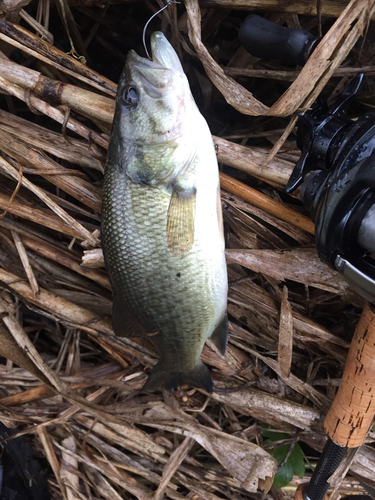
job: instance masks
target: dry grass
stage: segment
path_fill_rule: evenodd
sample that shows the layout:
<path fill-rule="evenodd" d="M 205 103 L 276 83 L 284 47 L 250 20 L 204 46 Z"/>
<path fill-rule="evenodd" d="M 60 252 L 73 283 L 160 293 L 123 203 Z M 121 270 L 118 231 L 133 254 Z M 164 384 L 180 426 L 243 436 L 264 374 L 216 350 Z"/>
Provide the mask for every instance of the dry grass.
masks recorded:
<path fill-rule="evenodd" d="M 14 1 L 3 2 L 4 17 L 0 20 L 0 80 L 1 98 L 0 123 L 0 327 L 2 363 L 0 367 L 0 419 L 29 437 L 36 451 L 46 456 L 50 465 L 49 482 L 53 499 L 235 499 L 292 497 L 296 486 L 312 475 L 309 466 L 303 479 L 296 476 L 283 493 L 270 488 L 277 465 L 267 451 L 281 444 L 301 444 L 312 464 L 324 445 L 323 421 L 337 388 L 350 341 L 364 301 L 352 292 L 338 274 L 319 261 L 314 248 L 313 225 L 298 201 L 281 193 L 298 158 L 294 132 L 297 111 L 308 108 L 324 88 L 331 101 L 355 73 L 362 70 L 369 76 L 359 99 L 373 106 L 375 38 L 373 25 L 364 41 L 360 38 L 375 10 L 374 0 L 322 1 L 321 17 L 324 40 L 301 71 L 257 60 L 241 49 L 235 35 L 245 12 L 218 8 L 219 3 L 233 9 L 260 9 L 260 2 L 204 0 L 202 15 L 197 0 L 186 0 L 185 7 L 173 4 L 153 21 L 151 29 L 165 29 L 182 58 L 197 101 L 211 127 L 222 172 L 222 195 L 228 252 L 230 336 L 226 357 L 220 356 L 208 341 L 201 358 L 211 366 L 216 389 L 211 396 L 186 387 L 174 394 L 138 394 L 158 356 L 150 343 L 114 336 L 111 327 L 111 295 L 100 248 L 101 183 L 114 106 L 115 84 L 108 78 L 117 79 L 129 48 L 140 50 L 142 27 L 157 5 L 151 2 L 58 2 L 50 5 L 49 0 Z M 364 492 L 360 480 L 375 487 L 374 431 L 370 431 L 366 443 L 355 456 L 346 480 L 344 471 L 336 479 L 339 494 Z M 290 26 L 318 31 L 316 12 L 307 11 L 306 2 L 291 2 L 293 9 L 270 0 L 261 3 L 270 19 L 284 21 Z M 290 434 L 289 440 L 263 445 L 262 424 Z M 89 60 L 87 66 L 64 52 L 70 51 L 69 38 L 78 52 Z"/>

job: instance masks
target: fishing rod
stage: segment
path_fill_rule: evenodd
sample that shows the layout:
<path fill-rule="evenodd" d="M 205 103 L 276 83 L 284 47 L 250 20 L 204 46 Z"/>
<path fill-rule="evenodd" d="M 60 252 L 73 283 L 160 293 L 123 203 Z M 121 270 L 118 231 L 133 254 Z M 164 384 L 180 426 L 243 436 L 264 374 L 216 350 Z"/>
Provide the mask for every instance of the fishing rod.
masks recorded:
<path fill-rule="evenodd" d="M 326 497 L 329 486 L 329 479 L 340 464 L 349 448 L 357 448 L 362 445 L 375 414 L 375 148 L 375 113 L 369 112 L 352 121 L 348 116 L 348 108 L 355 97 L 363 80 L 363 73 L 353 79 L 330 108 L 321 96 L 309 111 L 300 114 L 297 124 L 297 144 L 301 151 L 301 156 L 294 169 L 285 190 L 289 194 L 301 185 L 300 197 L 315 223 L 316 230 L 315 237 L 319 257 L 341 273 L 351 287 L 367 301 L 352 340 L 339 390 L 325 419 L 324 426 L 328 439 L 309 483 L 298 488 L 294 500 L 321 500 Z M 244 48 L 254 56 L 302 65 L 306 62 L 321 40 L 307 31 L 285 28 L 254 15 L 249 15 L 239 30 L 239 38 Z"/>

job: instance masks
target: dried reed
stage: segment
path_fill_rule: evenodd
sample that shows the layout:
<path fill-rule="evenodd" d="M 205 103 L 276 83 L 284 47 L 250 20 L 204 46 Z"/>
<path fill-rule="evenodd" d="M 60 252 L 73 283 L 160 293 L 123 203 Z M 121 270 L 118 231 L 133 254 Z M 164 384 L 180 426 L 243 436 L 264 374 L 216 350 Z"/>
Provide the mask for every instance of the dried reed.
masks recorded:
<path fill-rule="evenodd" d="M 278 500 L 281 494 L 271 487 L 278 465 L 267 451 L 280 445 L 301 443 L 308 457 L 306 463 L 314 463 L 325 442 L 322 420 L 333 399 L 363 300 L 351 291 L 340 275 L 319 260 L 314 247 L 314 225 L 298 201 L 281 193 L 299 156 L 294 133 L 295 113 L 310 106 L 324 88 L 334 96 L 353 74 L 363 70 L 369 78 L 361 99 L 371 105 L 371 77 L 375 72 L 374 28 L 366 40 L 358 43 L 375 11 L 374 0 L 322 1 L 320 16 L 325 36 L 305 67 L 299 70 L 253 59 L 239 45 L 235 33 L 245 13 L 223 9 L 257 10 L 290 26 L 317 30 L 316 7 L 312 2 L 213 0 L 196 1 L 185 0 L 185 7 L 173 5 L 154 20 L 151 28 L 167 30 L 181 56 L 195 96 L 212 129 L 221 170 L 223 211 L 226 229 L 229 288 L 230 340 L 225 358 L 208 341 L 201 358 L 211 366 L 216 389 L 212 395 L 184 387 L 175 394 L 144 395 L 137 393 L 158 356 L 150 342 L 114 337 L 111 327 L 111 296 L 100 247 L 101 183 L 114 108 L 115 83 L 128 49 L 139 48 L 143 24 L 158 7 L 150 2 L 99 1 L 19 2 L 2 2 L 3 16 L 0 22 L 0 99 L 0 209 L 0 354 L 6 358 L 0 366 L 0 419 L 31 439 L 36 452 L 43 454 L 50 464 L 49 483 L 53 499 L 233 499 L 255 498 L 257 489 Z M 340 493 L 363 493 L 363 482 L 374 486 L 375 450 L 363 445 L 351 462 L 348 478 L 342 469 L 335 482 Z M 289 435 L 264 445 L 262 433 L 265 425 L 275 432 Z M 295 475 L 283 495 L 290 499 L 301 480 Z M 76 55 L 75 46 L 90 56 L 87 66 L 66 52 Z M 106 64 L 109 58 L 118 69 L 112 73 Z M 369 431 L 367 443 L 375 441 L 375 431 Z M 69 46 L 61 33 L 68 32 Z M 306 467 L 305 482 L 312 472 Z"/>

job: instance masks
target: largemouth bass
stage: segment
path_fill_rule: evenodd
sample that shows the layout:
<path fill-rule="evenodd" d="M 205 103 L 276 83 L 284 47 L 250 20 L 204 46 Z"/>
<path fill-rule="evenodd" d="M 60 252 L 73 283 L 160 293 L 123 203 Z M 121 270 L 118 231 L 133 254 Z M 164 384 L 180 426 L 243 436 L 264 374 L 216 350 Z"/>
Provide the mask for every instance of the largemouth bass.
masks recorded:
<path fill-rule="evenodd" d="M 118 87 L 114 119 L 105 172 L 102 212 L 102 241 L 105 259 L 114 295 L 112 320 L 115 334 L 131 337 L 147 334 L 160 353 L 160 360 L 151 373 L 144 387 L 148 392 L 162 387 L 173 391 L 184 382 L 212 393 L 212 380 L 209 370 L 200 357 L 205 340 L 210 337 L 221 353 L 225 352 L 227 341 L 227 277 L 217 161 L 211 136 L 207 123 L 197 108 L 177 54 L 161 32 L 155 32 L 151 38 L 152 60 L 145 59 L 130 50 Z M 136 328 L 129 315 L 138 319 Z"/>

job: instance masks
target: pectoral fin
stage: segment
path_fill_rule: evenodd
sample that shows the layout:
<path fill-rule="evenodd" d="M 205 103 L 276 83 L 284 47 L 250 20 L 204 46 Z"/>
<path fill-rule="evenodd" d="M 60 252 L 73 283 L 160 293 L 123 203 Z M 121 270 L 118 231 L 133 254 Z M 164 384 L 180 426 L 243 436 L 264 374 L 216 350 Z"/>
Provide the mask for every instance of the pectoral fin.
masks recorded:
<path fill-rule="evenodd" d="M 116 335 L 121 337 L 138 338 L 142 338 L 147 337 L 147 330 L 142 324 L 130 311 L 127 305 L 123 299 L 115 295 L 113 299 L 112 316 L 112 323 L 113 329 Z"/>
<path fill-rule="evenodd" d="M 173 189 L 168 211 L 167 220 L 167 229 L 168 247 L 173 255 L 181 255 L 185 253 L 192 247 L 194 240 L 195 212 L 196 202 L 196 191 L 194 187 L 185 190 L 176 184 Z"/>
<path fill-rule="evenodd" d="M 217 348 L 222 355 L 224 355 L 226 348 L 228 340 L 228 318 L 226 313 L 222 321 L 218 325 L 212 334 L 210 338 L 213 343 Z"/>

